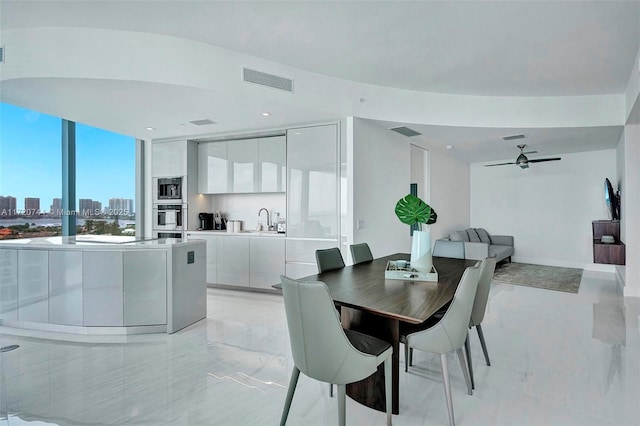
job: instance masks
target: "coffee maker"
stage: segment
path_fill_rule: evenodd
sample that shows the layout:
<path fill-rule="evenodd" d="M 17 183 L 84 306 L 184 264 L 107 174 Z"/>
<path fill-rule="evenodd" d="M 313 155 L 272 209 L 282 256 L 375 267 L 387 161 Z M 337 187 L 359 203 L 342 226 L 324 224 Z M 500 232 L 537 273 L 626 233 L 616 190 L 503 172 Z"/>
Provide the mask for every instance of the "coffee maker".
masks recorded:
<path fill-rule="evenodd" d="M 213 230 L 214 228 L 214 215 L 211 213 L 206 213 L 202 212 L 204 213 L 199 213 L 200 227 L 201 230 Z"/>

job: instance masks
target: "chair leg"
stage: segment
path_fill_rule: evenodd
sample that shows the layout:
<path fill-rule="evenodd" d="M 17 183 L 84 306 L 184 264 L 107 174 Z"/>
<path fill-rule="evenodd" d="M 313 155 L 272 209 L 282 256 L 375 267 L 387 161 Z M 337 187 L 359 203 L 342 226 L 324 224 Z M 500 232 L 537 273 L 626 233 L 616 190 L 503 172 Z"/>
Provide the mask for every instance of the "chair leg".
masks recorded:
<path fill-rule="evenodd" d="M 405 365 L 405 372 L 408 372 L 409 358 L 409 347 L 408 343 L 405 343 L 404 346 Z"/>
<path fill-rule="evenodd" d="M 412 366 L 413 356 L 413 348 L 409 348 L 409 366 Z"/>
<path fill-rule="evenodd" d="M 339 426 L 345 426 L 346 422 L 346 384 L 337 385 L 338 393 L 338 408 L 339 422 Z"/>
<path fill-rule="evenodd" d="M 483 351 L 487 366 L 491 366 L 490 361 L 483 332 L 482 329 L 481 324 L 477 324 L 475 327 L 480 340 Z"/>
<path fill-rule="evenodd" d="M 468 361 L 466 358 L 466 352 L 461 348 L 456 351 L 458 356 L 465 380 L 467 386 L 468 394 L 473 396 L 472 385 L 468 369 Z"/>
<path fill-rule="evenodd" d="M 391 358 L 389 358 L 384 361 L 385 392 L 385 401 L 387 417 L 387 426 L 392 426 L 392 369 Z"/>
<path fill-rule="evenodd" d="M 467 336 L 464 344 L 466 356 L 468 362 L 468 366 L 471 383 L 471 388 L 475 390 L 475 385 L 474 378 L 472 362 L 470 345 L 469 336 L 467 332 Z"/>
<path fill-rule="evenodd" d="M 333 397 L 333 384 L 330 383 L 329 385 L 330 387 L 330 392 L 329 390 L 330 397 Z"/>
<path fill-rule="evenodd" d="M 450 426 L 455 426 L 455 424 L 452 401 L 450 384 L 449 380 L 448 367 L 447 354 L 441 354 L 440 356 L 441 360 L 443 380 L 445 389 L 445 395 L 447 404 L 449 419 Z"/>
<path fill-rule="evenodd" d="M 285 402 L 280 423 L 280 426 L 285 426 L 286 422 L 289 412 L 292 400 L 298 380 L 300 374 L 300 370 L 294 366 L 293 369 L 290 380 L 287 395 Z"/>

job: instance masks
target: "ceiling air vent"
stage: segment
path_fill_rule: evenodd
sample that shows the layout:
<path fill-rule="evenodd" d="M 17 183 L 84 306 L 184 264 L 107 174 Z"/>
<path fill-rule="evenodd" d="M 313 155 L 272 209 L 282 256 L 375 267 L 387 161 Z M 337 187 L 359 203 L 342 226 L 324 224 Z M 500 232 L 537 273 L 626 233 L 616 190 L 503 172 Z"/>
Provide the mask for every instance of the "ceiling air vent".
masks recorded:
<path fill-rule="evenodd" d="M 199 120 L 194 120 L 189 122 L 191 123 L 198 126 L 202 126 L 206 125 L 215 124 L 215 122 L 209 119 L 203 119 Z"/>
<path fill-rule="evenodd" d="M 404 126 L 400 126 L 402 127 L 391 128 L 390 130 L 394 131 L 403 135 L 407 137 L 411 137 L 419 135 L 421 135 L 422 134 L 414 130 Z"/>
<path fill-rule="evenodd" d="M 290 92 L 293 93 L 293 80 L 278 76 L 265 73 L 247 68 L 243 68 L 243 81 L 270 87 Z"/>
<path fill-rule="evenodd" d="M 516 134 L 518 135 L 503 136 L 502 139 L 506 141 L 508 141 L 520 139 L 524 139 L 525 137 L 525 135 L 521 134 Z"/>

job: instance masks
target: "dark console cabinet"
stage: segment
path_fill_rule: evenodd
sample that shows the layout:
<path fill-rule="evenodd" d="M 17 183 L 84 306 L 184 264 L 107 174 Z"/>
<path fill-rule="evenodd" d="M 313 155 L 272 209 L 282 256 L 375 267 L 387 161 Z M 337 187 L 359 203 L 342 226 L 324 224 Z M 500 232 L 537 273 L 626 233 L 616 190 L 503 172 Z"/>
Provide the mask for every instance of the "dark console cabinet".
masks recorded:
<path fill-rule="evenodd" d="M 594 263 L 625 265 L 625 245 L 620 240 L 620 221 L 607 220 L 592 221 L 593 241 L 593 247 Z M 603 235 L 611 235 L 614 239 L 614 243 L 602 243 L 601 239 Z"/>

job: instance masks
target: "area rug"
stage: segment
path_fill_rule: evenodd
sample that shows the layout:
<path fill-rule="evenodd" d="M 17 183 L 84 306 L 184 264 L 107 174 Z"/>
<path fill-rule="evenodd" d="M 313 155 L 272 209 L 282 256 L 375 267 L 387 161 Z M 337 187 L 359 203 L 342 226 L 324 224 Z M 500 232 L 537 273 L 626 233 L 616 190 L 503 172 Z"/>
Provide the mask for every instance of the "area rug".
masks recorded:
<path fill-rule="evenodd" d="M 507 263 L 496 268 L 493 280 L 497 282 L 530 287 L 574 293 L 578 293 L 583 270 L 579 269 L 538 265 L 519 263 Z"/>

